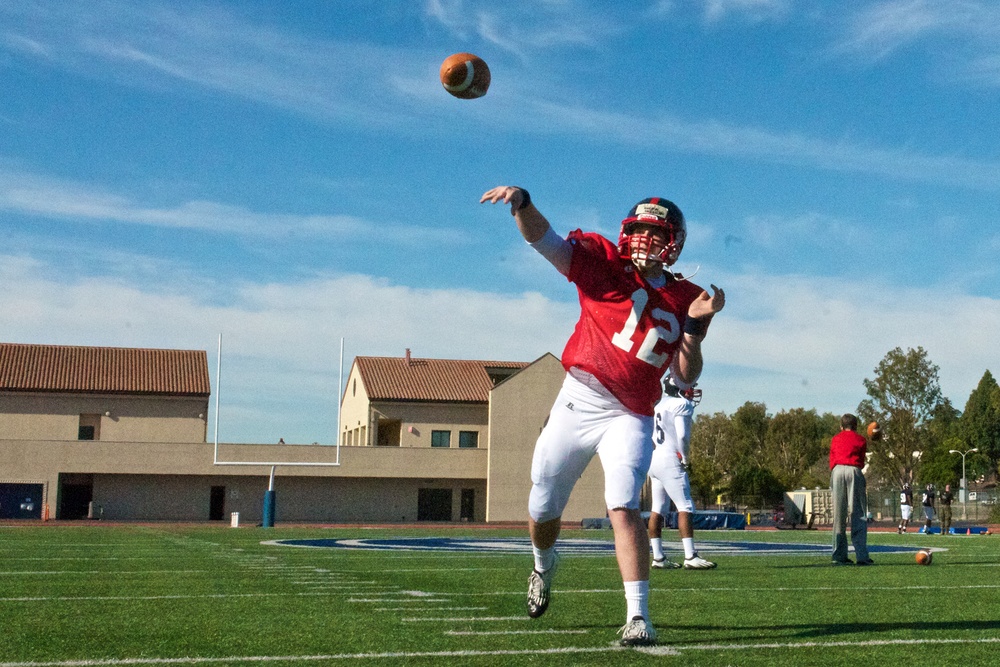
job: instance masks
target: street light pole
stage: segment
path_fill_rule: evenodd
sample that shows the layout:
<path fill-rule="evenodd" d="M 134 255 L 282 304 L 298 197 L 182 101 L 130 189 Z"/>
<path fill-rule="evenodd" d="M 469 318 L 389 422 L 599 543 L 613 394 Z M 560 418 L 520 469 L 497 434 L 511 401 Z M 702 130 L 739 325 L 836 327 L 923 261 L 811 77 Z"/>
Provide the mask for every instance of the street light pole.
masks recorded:
<path fill-rule="evenodd" d="M 967 496 L 968 498 L 966 471 L 966 455 L 973 452 L 977 452 L 979 448 L 972 448 L 963 452 L 956 450 L 949 450 L 949 453 L 960 454 L 962 458 L 962 481 L 963 521 L 967 520 Z"/>

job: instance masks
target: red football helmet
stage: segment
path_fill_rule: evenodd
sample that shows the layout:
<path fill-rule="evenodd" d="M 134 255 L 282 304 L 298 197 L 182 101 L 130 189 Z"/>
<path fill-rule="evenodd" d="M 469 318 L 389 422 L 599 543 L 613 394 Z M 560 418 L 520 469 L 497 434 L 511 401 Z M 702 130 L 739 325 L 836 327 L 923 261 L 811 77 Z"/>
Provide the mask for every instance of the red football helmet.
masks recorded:
<path fill-rule="evenodd" d="M 641 262 L 660 262 L 668 266 L 676 262 L 683 247 L 686 236 L 686 224 L 683 214 L 675 204 L 666 198 L 646 198 L 634 206 L 622 223 L 618 244 L 619 254 L 623 258 Z M 636 233 L 635 226 L 640 224 L 649 225 L 660 229 L 663 233 L 663 237 Z"/>
<path fill-rule="evenodd" d="M 687 390 L 682 391 L 682 395 L 696 406 L 700 404 L 702 397 L 702 389 L 692 388 Z"/>
<path fill-rule="evenodd" d="M 664 378 L 662 384 L 664 393 L 670 396 L 677 397 L 682 397 L 691 402 L 696 406 L 699 404 L 702 398 L 702 390 L 695 387 L 684 389 L 679 388 L 671 375 L 667 374 Z"/>

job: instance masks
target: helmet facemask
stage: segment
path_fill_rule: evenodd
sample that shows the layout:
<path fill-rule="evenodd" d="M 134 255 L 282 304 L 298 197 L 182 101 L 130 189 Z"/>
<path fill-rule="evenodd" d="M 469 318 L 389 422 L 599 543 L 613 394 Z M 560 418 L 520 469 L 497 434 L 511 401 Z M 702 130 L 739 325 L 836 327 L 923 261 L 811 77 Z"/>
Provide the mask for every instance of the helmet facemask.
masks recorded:
<path fill-rule="evenodd" d="M 683 238 L 678 242 L 678 230 L 669 224 L 638 221 L 624 226 L 622 232 L 627 248 L 627 256 L 638 268 L 644 269 L 656 263 L 669 266 L 676 262 L 683 242 Z M 640 231 L 643 225 L 656 228 L 655 232 Z"/>
<path fill-rule="evenodd" d="M 682 391 L 682 395 L 696 406 L 700 404 L 702 397 L 702 389 L 692 388 L 687 390 Z"/>
<path fill-rule="evenodd" d="M 631 260 L 641 271 L 655 264 L 670 266 L 676 262 L 683 247 L 686 235 L 686 226 L 683 215 L 677 206 L 668 200 L 661 198 L 649 198 L 635 205 L 622 223 L 618 244 L 619 255 L 623 258 Z M 657 231 L 651 234 L 650 229 Z"/>

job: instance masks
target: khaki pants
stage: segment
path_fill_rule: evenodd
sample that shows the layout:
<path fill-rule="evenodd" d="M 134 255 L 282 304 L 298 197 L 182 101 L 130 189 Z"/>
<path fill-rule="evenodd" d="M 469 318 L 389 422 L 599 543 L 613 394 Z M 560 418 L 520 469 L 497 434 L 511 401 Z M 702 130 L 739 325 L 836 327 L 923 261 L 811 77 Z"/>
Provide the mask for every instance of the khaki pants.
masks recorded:
<path fill-rule="evenodd" d="M 837 561 L 848 561 L 848 546 L 846 532 L 849 518 L 851 538 L 857 560 L 862 562 L 869 560 L 867 545 L 867 506 L 866 479 L 859 468 L 846 465 L 836 465 L 831 472 L 831 484 L 833 500 L 833 549 L 832 560 Z"/>

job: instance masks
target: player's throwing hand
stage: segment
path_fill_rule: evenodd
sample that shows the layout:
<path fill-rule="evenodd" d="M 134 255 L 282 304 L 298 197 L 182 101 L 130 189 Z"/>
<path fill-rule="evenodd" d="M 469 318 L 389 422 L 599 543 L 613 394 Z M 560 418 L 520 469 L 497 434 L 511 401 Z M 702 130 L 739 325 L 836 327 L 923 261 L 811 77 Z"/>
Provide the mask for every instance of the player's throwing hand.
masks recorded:
<path fill-rule="evenodd" d="M 488 202 L 495 204 L 501 201 L 511 205 L 511 213 L 513 214 L 525 206 L 530 200 L 526 200 L 527 192 L 522 188 L 514 186 L 498 186 L 484 193 L 480 199 L 480 203 Z"/>

